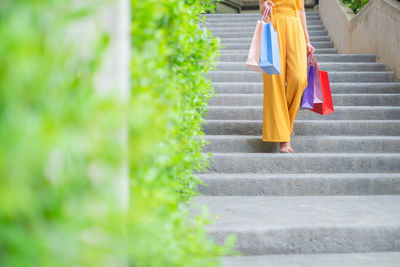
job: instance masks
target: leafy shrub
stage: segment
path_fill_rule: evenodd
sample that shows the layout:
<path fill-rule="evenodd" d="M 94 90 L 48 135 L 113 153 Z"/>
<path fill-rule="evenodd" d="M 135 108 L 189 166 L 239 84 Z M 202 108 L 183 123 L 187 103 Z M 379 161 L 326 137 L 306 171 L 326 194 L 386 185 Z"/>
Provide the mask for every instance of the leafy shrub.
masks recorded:
<path fill-rule="evenodd" d="M 346 6 L 353 10 L 354 13 L 358 13 L 365 5 L 369 3 L 370 0 L 341 0 Z M 399 2 L 400 2 L 400 0 L 396 0 Z"/>
<path fill-rule="evenodd" d="M 341 0 L 346 6 L 353 10 L 354 13 L 358 13 L 370 0 Z"/>
<path fill-rule="evenodd" d="M 58 1 L 54 0 L 26 1 L 3 0 L 0 9 L 0 140 L 0 266 L 124 266 L 217 266 L 217 257 L 229 253 L 233 239 L 228 240 L 227 246 L 218 246 L 206 236 L 204 224 L 210 221 L 204 216 L 190 220 L 185 206 L 196 193 L 196 184 L 200 182 L 192 172 L 207 167 L 208 157 L 200 152 L 204 143 L 200 125 L 207 108 L 206 101 L 213 93 L 210 81 L 203 76 L 211 67 L 210 62 L 216 57 L 217 41 L 207 32 L 201 31 L 196 25 L 199 13 L 211 2 L 188 0 L 132 0 L 132 26 L 131 95 L 125 106 L 114 96 L 102 97 L 95 93 L 94 78 L 108 39 L 100 34 L 94 43 L 82 53 L 82 47 L 70 38 L 70 30 L 95 11 L 96 0 L 77 6 L 75 1 Z M 125 153 L 117 134 L 126 117 L 129 131 L 128 142 L 128 161 L 130 181 L 129 211 L 120 210 L 115 195 L 115 177 Z"/>
<path fill-rule="evenodd" d="M 95 73 L 100 61 L 102 52 L 107 43 L 107 38 L 100 35 L 93 41 L 91 49 L 84 53 L 76 40 L 72 40 L 74 23 L 81 23 L 85 15 L 95 11 L 89 4 L 78 8 L 67 1 L 46 0 L 38 1 L 23 1 L 3 0 L 0 11 L 0 129 L 0 266 L 101 266 L 115 256 L 105 251 L 115 251 L 114 245 L 118 244 L 113 231 L 120 231 L 121 224 L 112 224 L 111 217 L 124 219 L 113 210 L 112 174 L 119 168 L 121 146 L 116 142 L 115 133 L 121 123 L 118 102 L 113 98 L 100 98 L 95 93 L 93 83 Z"/>
<path fill-rule="evenodd" d="M 208 31 L 201 31 L 197 25 L 199 15 L 212 1 L 187 0 L 183 1 L 151 0 L 132 0 L 132 62 L 131 66 L 133 90 L 130 117 L 132 127 L 130 131 L 131 152 L 130 156 L 131 166 L 133 205 L 133 212 L 144 212 L 131 228 L 141 229 L 141 240 L 145 240 L 134 249 L 146 264 L 137 263 L 137 266 L 213 266 L 216 262 L 213 257 L 224 254 L 225 250 L 205 239 L 201 225 L 207 222 L 199 219 L 196 226 L 187 227 L 187 218 L 181 205 L 197 194 L 196 184 L 201 182 L 192 172 L 208 167 L 208 156 L 201 154 L 204 143 L 204 135 L 201 130 L 202 117 L 207 111 L 207 101 L 214 93 L 210 80 L 205 77 L 217 55 L 218 42 Z M 162 243 L 155 247 L 154 242 L 145 236 L 152 235 Z"/>

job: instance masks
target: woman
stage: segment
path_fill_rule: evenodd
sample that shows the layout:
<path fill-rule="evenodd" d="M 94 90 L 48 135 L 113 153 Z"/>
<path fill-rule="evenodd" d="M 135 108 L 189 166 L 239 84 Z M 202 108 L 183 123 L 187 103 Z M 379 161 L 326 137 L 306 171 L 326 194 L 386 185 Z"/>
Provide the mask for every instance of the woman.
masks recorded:
<path fill-rule="evenodd" d="M 290 142 L 291 135 L 294 135 L 293 130 L 294 122 L 300 107 L 300 103 L 302 95 L 307 85 L 307 57 L 309 53 L 314 53 L 314 48 L 310 43 L 307 29 L 306 18 L 304 7 L 304 0 L 277 0 L 269 1 L 259 0 L 260 10 L 263 15 L 266 8 L 271 6 L 271 22 L 278 34 L 281 62 L 281 75 L 270 75 L 263 72 L 263 86 L 264 90 L 263 109 L 263 142 L 280 142 L 280 153 L 289 153 L 293 152 Z"/>

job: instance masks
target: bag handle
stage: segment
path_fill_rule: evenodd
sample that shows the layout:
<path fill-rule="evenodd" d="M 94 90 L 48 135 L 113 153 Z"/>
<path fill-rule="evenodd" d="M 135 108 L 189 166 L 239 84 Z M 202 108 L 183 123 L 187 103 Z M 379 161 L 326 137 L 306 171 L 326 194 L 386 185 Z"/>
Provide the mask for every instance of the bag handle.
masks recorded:
<path fill-rule="evenodd" d="M 307 65 L 310 65 L 315 66 L 316 61 L 315 58 L 312 57 L 311 53 L 309 53 L 307 57 Z"/>
<path fill-rule="evenodd" d="M 321 71 L 321 70 L 318 63 L 316 58 L 314 54 L 312 52 L 312 56 L 313 58 L 316 63 L 318 70 Z"/>
<path fill-rule="evenodd" d="M 312 65 L 310 64 L 314 62 L 314 61 L 310 54 L 308 54 L 307 59 L 307 65 L 309 66 Z"/>
<path fill-rule="evenodd" d="M 262 17 L 262 21 L 266 22 L 267 23 L 269 23 L 271 20 L 272 7 L 267 6 L 265 10 Z M 270 19 L 267 21 L 268 17 Z"/>

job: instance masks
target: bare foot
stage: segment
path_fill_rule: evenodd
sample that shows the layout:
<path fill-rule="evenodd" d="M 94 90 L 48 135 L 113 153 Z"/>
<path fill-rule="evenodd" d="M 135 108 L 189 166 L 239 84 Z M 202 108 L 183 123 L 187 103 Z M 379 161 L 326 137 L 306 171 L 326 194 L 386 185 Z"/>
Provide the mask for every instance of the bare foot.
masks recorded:
<path fill-rule="evenodd" d="M 293 151 L 293 150 L 291 146 L 290 142 L 281 142 L 280 145 L 280 152 L 283 153 L 292 153 Z"/>

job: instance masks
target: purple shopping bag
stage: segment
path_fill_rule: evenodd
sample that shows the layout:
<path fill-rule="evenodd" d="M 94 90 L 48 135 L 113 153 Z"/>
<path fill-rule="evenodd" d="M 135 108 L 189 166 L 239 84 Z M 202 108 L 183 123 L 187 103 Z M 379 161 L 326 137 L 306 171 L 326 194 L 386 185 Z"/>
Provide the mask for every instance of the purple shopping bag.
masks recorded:
<path fill-rule="evenodd" d="M 314 98 L 314 91 L 315 67 L 315 63 L 311 62 L 309 58 L 308 59 L 308 77 L 307 75 L 308 84 L 303 93 L 301 104 L 300 108 L 305 109 L 311 109 L 313 108 Z"/>

